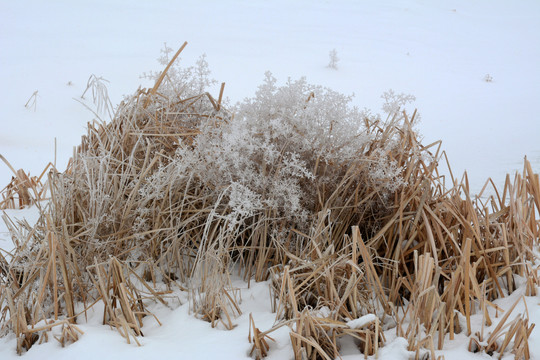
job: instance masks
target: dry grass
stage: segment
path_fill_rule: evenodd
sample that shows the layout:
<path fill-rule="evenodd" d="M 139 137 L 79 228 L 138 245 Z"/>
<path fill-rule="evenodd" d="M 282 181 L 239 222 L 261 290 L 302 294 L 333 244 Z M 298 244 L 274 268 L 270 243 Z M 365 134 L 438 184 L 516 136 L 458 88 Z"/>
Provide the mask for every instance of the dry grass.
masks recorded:
<path fill-rule="evenodd" d="M 515 289 L 515 274 L 526 278 L 528 295 L 535 295 L 539 283 L 538 270 L 531 267 L 540 232 L 540 181 L 526 159 L 523 173 L 507 179 L 503 189 L 498 189 L 488 180 L 494 194 L 483 200 L 469 194 L 466 173 L 461 181 L 441 177 L 438 164 L 445 159 L 438 143 L 422 146 L 413 128 L 415 114 L 397 113 L 386 122 L 365 119 L 365 129 L 373 137 L 354 162 L 336 163 L 310 162 L 315 179 L 331 176 L 334 181 L 305 184 L 313 195 L 306 224 L 297 224 L 270 207 L 232 224 L 227 216 L 232 211 L 225 200 L 228 191 L 194 178 L 171 173 L 163 180 L 160 194 L 144 192 L 148 184 L 160 181 L 155 174 L 165 174 L 179 146 L 193 147 L 202 123 L 218 128 L 233 118 L 221 104 L 223 84 L 217 101 L 209 94 L 184 94 L 179 83 L 174 96 L 162 95 L 160 86 L 168 81 L 167 67 L 151 90 L 141 90 L 121 104 L 110 123 L 89 122 L 87 132 L 64 173 L 51 169 L 44 185 L 41 177 L 30 179 L 21 170 L 3 192 L 2 208 L 24 207 L 48 196 L 49 202 L 37 224 L 12 230 L 17 249 L 7 259 L 1 258 L 0 325 L 3 333 L 12 332 L 17 336 L 19 354 L 39 341 L 47 341 L 50 328 L 62 325 L 62 335 L 56 338 L 63 344 L 78 339 L 76 304 L 83 303 L 86 310 L 101 301 L 104 305 L 103 322 L 116 328 L 129 342 L 142 335 L 142 318 L 149 315 L 147 301 L 166 302 L 155 284 L 161 282 L 190 292 L 192 310 L 205 320 L 232 329 L 235 317 L 240 314 L 239 301 L 229 276 L 236 268 L 246 277 L 261 281 L 270 278 L 277 319 L 276 327 L 262 333 L 251 318 L 254 357 L 261 358 L 269 354 L 268 333 L 283 325 L 291 326 L 291 339 L 296 359 L 332 359 L 339 356 L 339 337 L 352 336 L 365 356 L 376 354 L 385 341 L 383 331 L 392 328 L 408 340 L 409 350 L 435 358 L 435 351 L 461 331 L 471 337 L 470 350 L 491 353 L 511 348 L 518 358 L 530 358 L 527 342 L 533 328 L 524 317 L 508 322 L 509 309 L 489 337 L 473 334 L 471 315 L 483 312 L 487 326 L 496 322 L 487 311 L 495 299 L 505 297 Z M 387 162 L 394 161 L 402 170 L 403 185 L 389 192 L 387 184 L 369 176 L 372 164 L 380 160 L 382 152 Z M 360 328 L 350 328 L 350 321 L 372 313 L 377 319 Z"/>
<path fill-rule="evenodd" d="M 54 168 L 53 164 L 50 162 L 40 175 L 32 177 L 21 169 L 20 168 L 17 172 L 5 157 L 0 154 L 0 158 L 9 169 L 11 170 L 14 175 L 11 182 L 3 189 L 0 192 L 1 197 L 0 202 L 0 210 L 7 209 L 20 209 L 34 204 L 39 201 L 46 200 L 47 192 L 47 184 L 44 185 L 42 181 L 47 172 L 50 168 Z"/>

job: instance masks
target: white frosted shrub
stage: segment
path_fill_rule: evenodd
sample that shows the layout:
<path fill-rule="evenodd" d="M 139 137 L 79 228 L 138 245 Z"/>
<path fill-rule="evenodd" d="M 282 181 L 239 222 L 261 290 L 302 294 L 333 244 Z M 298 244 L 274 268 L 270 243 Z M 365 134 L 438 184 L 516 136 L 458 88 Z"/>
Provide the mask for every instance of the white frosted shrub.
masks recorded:
<path fill-rule="evenodd" d="M 142 197 L 159 199 L 167 189 L 175 188 L 175 183 L 184 184 L 188 178 L 202 186 L 203 192 L 215 200 L 222 199 L 221 210 L 231 224 L 242 225 L 243 221 L 264 214 L 278 220 L 283 220 L 299 230 L 310 231 L 310 223 L 323 208 L 319 198 L 324 191 L 322 202 L 335 190 L 341 180 L 353 173 L 357 183 L 366 182 L 365 186 L 377 187 L 380 192 L 393 192 L 402 184 L 401 169 L 394 160 L 388 160 L 388 154 L 399 144 L 394 138 L 386 139 L 383 148 L 372 148 L 379 135 L 365 125 L 365 119 L 369 118 L 374 122 L 378 119 L 350 105 L 351 98 L 326 88 L 308 84 L 305 79 L 290 81 L 280 87 L 276 85 L 276 79 L 268 72 L 265 79 L 254 96 L 236 105 L 233 110 L 234 116 L 225 120 L 213 116 L 198 126 L 200 133 L 192 142 L 180 144 L 172 161 L 152 175 L 140 191 Z"/>
<path fill-rule="evenodd" d="M 396 159 L 401 152 L 399 131 L 385 131 L 401 123 L 399 110 L 410 98 L 389 92 L 385 96 L 390 125 L 379 126 L 381 119 L 351 105 L 351 98 L 326 88 L 308 84 L 305 79 L 289 80 L 282 86 L 278 86 L 274 77 L 268 73 L 255 95 L 236 105 L 231 111 L 215 108 L 204 94 L 215 81 L 211 79 L 205 58 L 201 57 L 195 66 L 183 68 L 175 64 L 170 68 L 155 100 L 146 107 L 137 97 L 127 99 L 120 105 L 114 127 L 117 135 L 110 134 L 110 141 L 92 140 L 97 146 L 79 154 L 74 166 L 75 173 L 58 175 L 56 196 L 66 199 L 57 202 L 57 206 L 73 207 L 72 198 L 82 198 L 90 212 L 78 214 L 65 210 L 73 222 L 85 221 L 90 243 L 106 252 L 111 243 L 105 240 L 129 226 L 131 235 L 124 236 L 138 249 L 152 248 L 157 257 L 163 243 L 181 242 L 181 247 L 189 246 L 199 228 L 219 223 L 227 224 L 228 240 L 241 236 L 249 242 L 250 232 L 264 222 L 268 223 L 268 234 L 279 239 L 287 238 L 292 228 L 311 235 L 320 221 L 330 224 L 342 221 L 339 214 L 345 208 L 351 211 L 341 229 L 366 222 L 366 229 L 373 229 L 372 221 L 391 204 L 391 195 L 403 185 L 402 170 Z M 154 118 L 148 114 L 173 117 L 178 128 L 170 128 L 169 132 L 196 131 L 198 135 L 191 137 L 180 137 L 172 149 L 163 147 L 152 137 L 129 135 L 145 132 L 154 133 Z M 144 166 L 146 159 L 160 159 L 147 173 L 143 174 L 136 170 Z M 355 197 L 355 193 L 377 195 L 364 201 Z M 116 139 L 131 139 L 128 147 L 125 142 L 115 144 Z M 161 62 L 169 62 L 169 52 L 165 51 Z M 144 76 L 157 79 L 159 73 L 151 73 Z"/>
<path fill-rule="evenodd" d="M 180 58 L 174 63 L 167 72 L 164 81 L 160 84 L 159 93 L 173 101 L 183 97 L 184 99 L 199 95 L 210 90 L 209 88 L 218 82 L 210 77 L 211 72 L 208 65 L 205 54 L 202 54 L 193 66 L 183 66 Z M 157 59 L 160 64 L 164 66 L 168 65 L 172 57 L 171 54 L 175 52 L 165 44 L 161 52 L 161 56 Z M 154 81 L 160 77 L 161 72 L 150 71 L 145 73 L 140 77 Z"/>

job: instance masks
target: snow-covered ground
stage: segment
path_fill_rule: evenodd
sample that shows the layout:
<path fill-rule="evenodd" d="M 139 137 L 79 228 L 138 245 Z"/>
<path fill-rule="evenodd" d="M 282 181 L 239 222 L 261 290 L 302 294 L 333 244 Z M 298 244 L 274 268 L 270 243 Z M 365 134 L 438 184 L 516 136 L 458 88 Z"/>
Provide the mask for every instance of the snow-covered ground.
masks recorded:
<path fill-rule="evenodd" d="M 0 152 L 16 169 L 23 168 L 38 176 L 49 161 L 55 161 L 54 139 L 57 139 L 57 167 L 62 171 L 93 115 L 78 102 L 91 73 L 107 79 L 112 103 L 117 104 L 124 95 L 151 84 L 138 77 L 145 71 L 162 69 L 156 61 L 164 42 L 175 49 L 188 40 L 181 61 L 191 65 L 204 52 L 218 82 L 226 82 L 226 94 L 233 103 L 253 94 L 268 69 L 280 80 L 306 76 L 309 82 L 324 85 L 342 92 L 356 94 L 354 104 L 379 112 L 382 104 L 381 94 L 388 89 L 414 95 L 422 118 L 419 128 L 427 143 L 440 139 L 450 158 L 454 175 L 468 171 L 473 190 L 479 190 L 487 177 L 491 176 L 500 184 L 505 173 L 520 169 L 525 155 L 532 161 L 535 172 L 540 172 L 540 116 L 537 109 L 540 95 L 540 1 L 464 0 L 434 2 L 425 0 L 337 1 L 298 1 L 161 1 L 145 2 L 113 0 L 87 1 L 0 1 Z M 236 320 L 238 327 L 231 331 L 217 330 L 189 315 L 186 301 L 179 295 L 182 306 L 173 311 L 163 308 L 154 309 L 163 326 L 148 320 L 141 349 L 128 344 L 115 332 L 99 324 L 99 315 L 80 327 L 86 332 L 80 341 L 62 350 L 55 341 L 33 348 L 24 358 L 148 358 L 171 357 L 190 359 L 223 358 L 237 359 L 247 356 L 247 317 L 252 311 L 258 327 L 263 331 L 272 326 L 275 314 L 270 314 L 266 284 L 257 284 L 243 292 L 243 317 Z M 270 350 L 270 359 L 287 359 L 291 357 L 287 330 L 283 329 L 272 335 L 277 341 Z M 446 358 L 482 358 L 465 351 L 465 342 L 457 340 L 443 352 Z M 405 357 L 403 341 L 390 338 L 381 358 Z M 16 357 L 13 338 L 0 339 L 0 359 Z M 527 298 L 531 320 L 540 324 L 539 298 Z M 535 329 L 530 340 L 533 356 L 540 356 L 540 330 Z M 0 189 L 11 180 L 11 171 L 0 161 Z M 326 67 L 331 49 L 336 49 L 339 59 L 337 71 Z M 3 224 L 0 228 L 0 248 L 9 243 Z M 24 106 L 36 91 L 35 106 Z"/>

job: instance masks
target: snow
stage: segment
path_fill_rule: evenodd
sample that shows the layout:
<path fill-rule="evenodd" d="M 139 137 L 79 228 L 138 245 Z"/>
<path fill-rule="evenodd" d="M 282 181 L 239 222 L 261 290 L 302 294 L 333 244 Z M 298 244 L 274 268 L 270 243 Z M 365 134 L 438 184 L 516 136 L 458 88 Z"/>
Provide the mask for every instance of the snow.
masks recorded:
<path fill-rule="evenodd" d="M 354 104 L 379 112 L 383 102 L 380 96 L 389 89 L 416 96 L 415 106 L 421 113 L 420 131 L 425 137 L 424 143 L 442 139 L 455 175 L 459 177 L 467 169 L 472 189 L 478 192 L 489 175 L 500 185 L 506 173 L 521 169 L 523 158 L 527 154 L 535 172 L 540 172 L 540 121 L 536 105 L 540 97 L 540 1 L 450 0 L 442 2 L 386 0 L 370 2 L 306 0 L 294 1 L 181 1 L 128 2 L 124 0 L 72 1 L 0 1 L 0 81 L 3 90 L 0 99 L 0 152 L 16 169 L 23 168 L 38 176 L 50 161 L 63 171 L 87 124 L 95 116 L 74 99 L 80 99 L 91 73 L 109 80 L 109 93 L 113 104 L 119 103 L 123 95 L 151 85 L 139 76 L 145 71 L 162 69 L 155 60 L 164 42 L 175 49 L 188 40 L 181 60 L 190 65 L 203 53 L 207 54 L 213 76 L 220 82 L 226 82 L 226 94 L 233 103 L 253 94 L 269 69 L 280 82 L 305 76 L 309 82 L 323 85 L 348 94 L 355 92 Z M 162 322 L 162 327 L 149 317 L 143 329 L 142 347 L 127 344 L 117 332 L 101 324 L 98 310 L 79 326 L 85 333 L 79 341 L 62 349 L 56 341 L 33 347 L 23 359 L 109 358 L 124 359 L 186 358 L 193 359 L 224 358 L 236 359 L 247 358 L 251 345 L 247 342 L 249 312 L 253 314 L 257 327 L 264 331 L 273 325 L 276 315 L 271 313 L 267 283 L 237 283 L 242 290 L 242 316 L 234 320 L 238 327 L 230 331 L 216 329 L 190 315 L 185 293 L 175 293 L 173 310 L 157 304 L 150 308 Z M 467 352 L 467 337 L 458 334 L 455 341 L 445 343 L 445 350 L 436 354 L 449 359 L 480 359 L 488 356 Z M 270 342 L 270 359 L 292 359 L 288 330 L 285 326 L 271 334 L 277 343 Z M 388 342 L 379 354 L 382 359 L 408 358 L 407 343 L 389 330 L 386 335 Z M 15 359 L 15 339 L 11 335 L 0 340 L 0 359 Z M 531 321 L 540 324 L 539 296 L 525 298 Z M 533 358 L 540 358 L 540 330 L 535 328 L 529 342 Z M 521 287 L 513 295 L 495 302 L 503 308 L 509 308 L 524 291 Z M 0 248 L 7 250 L 11 246 L 5 225 L 0 221 Z M 0 189 L 11 180 L 12 173 L 0 162 Z M 343 359 L 359 358 L 352 342 L 343 345 Z M 10 217 L 25 217 L 31 222 L 36 210 L 28 209 L 21 212 L 7 211 Z M 339 59 L 336 70 L 328 68 L 329 52 L 335 48 Z M 37 89 L 35 110 L 23 106 Z M 522 314 L 526 308 L 521 302 L 513 312 Z M 474 324 L 478 328 L 482 318 L 475 317 Z M 56 160 L 54 144 L 55 137 L 57 141 Z"/>
<path fill-rule="evenodd" d="M 256 326 L 262 331 L 269 329 L 274 325 L 275 314 L 271 312 L 268 282 L 255 283 L 251 282 L 250 286 L 238 278 L 232 285 L 242 291 L 241 307 L 243 314 L 234 320 L 236 327 L 229 331 L 217 328 L 212 329 L 209 323 L 198 319 L 190 313 L 187 294 L 177 290 L 166 299 L 170 307 L 160 304 L 154 304 L 148 308 L 162 322 L 161 327 L 153 317 L 145 317 L 143 329 L 144 336 L 137 339 L 143 345 L 127 344 L 117 331 L 105 325 L 101 325 L 103 307 L 100 303 L 88 311 L 88 320 L 84 321 L 84 315 L 79 316 L 78 327 L 84 332 L 79 341 L 69 344 L 63 348 L 54 339 L 42 345 L 35 345 L 21 358 L 27 360 L 37 360 L 53 358 L 58 360 L 107 358 L 116 359 L 153 359 L 166 358 L 193 359 L 251 359 L 248 355 L 252 346 L 247 339 L 249 331 L 249 314 L 253 316 Z M 445 359 L 493 359 L 482 353 L 473 354 L 467 350 L 469 338 L 462 333 L 456 335 L 456 340 L 452 341 L 446 339 L 444 351 L 436 351 L 437 356 L 444 355 Z M 395 328 L 385 331 L 386 343 L 379 355 L 379 359 L 407 359 L 415 353 L 407 351 L 407 340 L 395 336 Z M 293 359 L 293 354 L 289 338 L 289 329 L 285 326 L 269 334 L 276 342 L 269 341 L 270 348 L 268 360 Z M 15 352 L 16 340 L 12 334 L 5 338 L 0 338 L 0 359 L 19 359 Z M 342 342 L 341 354 L 344 360 L 363 359 L 352 338 L 345 338 Z M 540 323 L 540 297 L 525 297 L 531 322 Z M 523 286 L 507 298 L 496 300 L 495 304 L 504 309 L 510 308 L 524 293 Z M 530 349 L 534 360 L 540 350 L 540 338 L 536 327 L 529 339 Z M 376 319 L 375 315 L 370 314 L 351 321 L 347 324 L 353 328 L 359 328 Z M 473 329 L 480 331 L 482 319 L 481 313 L 470 317 Z M 516 315 L 525 313 L 525 306 L 522 300 L 514 310 L 510 320 Z M 484 328 L 486 335 L 496 327 L 495 311 L 490 308 L 490 315 L 494 321 L 493 326 Z M 502 359 L 513 359 L 512 354 L 508 353 Z"/>
<path fill-rule="evenodd" d="M 84 332 L 80 340 L 63 348 L 54 340 L 38 346 L 33 346 L 22 358 L 26 360 L 57 359 L 149 359 L 168 358 L 191 359 L 247 359 L 252 346 L 247 339 L 249 331 L 249 315 L 252 314 L 257 327 L 264 331 L 272 327 L 276 317 L 270 310 L 270 299 L 268 295 L 268 283 L 251 283 L 249 290 L 246 283 L 240 280 L 233 284 L 242 290 L 242 306 L 243 315 L 235 319 L 236 328 L 229 331 L 216 328 L 212 329 L 210 323 L 198 319 L 189 313 L 189 303 L 186 294 L 178 291 L 167 299 L 171 308 L 156 304 L 149 308 L 164 325 L 160 326 L 153 317 L 145 317 L 143 331 L 145 336 L 137 339 L 143 345 L 139 347 L 133 344 L 127 344 L 117 331 L 101 324 L 103 307 L 99 305 L 88 312 L 88 322 L 81 321 L 77 326 Z M 277 342 L 269 341 L 271 356 L 267 359 L 287 359 L 293 356 L 289 338 L 289 328 L 283 327 L 270 334 Z M 18 358 L 15 352 L 16 339 L 11 335 L 0 340 L 0 359 Z"/>
<path fill-rule="evenodd" d="M 378 317 L 374 314 L 368 314 L 356 319 L 352 320 L 348 322 L 347 323 L 348 326 L 353 329 L 357 329 L 362 328 L 368 324 L 369 324 L 376 321 Z"/>

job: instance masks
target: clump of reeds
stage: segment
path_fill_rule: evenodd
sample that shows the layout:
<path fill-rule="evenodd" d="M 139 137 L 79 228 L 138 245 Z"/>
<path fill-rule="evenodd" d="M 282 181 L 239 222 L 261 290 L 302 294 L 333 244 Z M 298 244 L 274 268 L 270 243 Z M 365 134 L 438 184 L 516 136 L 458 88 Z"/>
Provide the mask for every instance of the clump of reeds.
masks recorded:
<path fill-rule="evenodd" d="M 7 209 L 21 209 L 27 206 L 30 206 L 42 200 L 45 200 L 47 195 L 47 183 L 43 184 L 42 180 L 43 180 L 48 170 L 55 166 L 50 162 L 39 176 L 31 176 L 22 169 L 16 171 L 6 158 L 0 154 L 0 158 L 4 163 L 12 172 L 14 176 L 9 184 L 0 191 L 1 198 L 0 201 L 0 210 Z"/>
<path fill-rule="evenodd" d="M 49 202 L 36 226 L 13 232 L 17 246 L 11 258 L 2 261 L 0 325 L 4 333 L 11 331 L 17 335 L 19 352 L 48 337 L 46 330 L 61 324 L 66 330 L 61 342 L 77 339 L 75 303 L 82 302 L 86 309 L 99 301 L 104 303 L 103 322 L 117 328 L 128 342 L 142 335 L 142 317 L 150 315 L 146 307 L 147 301 L 165 301 L 157 283 L 190 291 L 192 309 L 201 319 L 230 328 L 241 307 L 229 277 L 233 270 L 257 281 L 270 279 L 278 326 L 290 325 L 295 358 L 335 358 L 339 353 L 339 337 L 352 336 L 364 356 L 374 355 L 385 342 L 383 331 L 394 328 L 398 335 L 408 339 L 410 351 L 433 354 L 458 332 L 474 333 L 469 317 L 479 311 L 491 322 L 487 308 L 516 289 L 514 275 L 526 276 L 528 293 L 537 292 L 538 272 L 530 266 L 540 235 L 540 184 L 527 160 L 523 173 L 484 200 L 469 193 L 466 175 L 461 183 L 452 178 L 447 183 L 439 173 L 440 143 L 422 145 L 414 128 L 416 112 L 410 117 L 399 108 L 407 98 L 387 93 L 387 120 L 350 107 L 350 98 L 301 80 L 278 87 L 270 74 L 255 96 L 229 111 L 222 103 L 224 83 L 216 99 L 206 91 L 211 83 L 204 58 L 193 68 L 181 69 L 174 64 L 185 44 L 171 59 L 150 90 L 140 90 L 120 104 L 110 123 L 92 122 L 64 173 L 53 170 L 48 175 Z M 512 323 L 509 332 L 492 335 L 494 340 L 506 335 L 501 353 L 512 340 L 515 353 L 528 358 L 527 340 L 532 329 L 525 320 Z M 261 332 L 251 319 L 255 357 L 266 356 L 270 331 Z M 12 189 L 29 189 L 17 182 Z"/>

